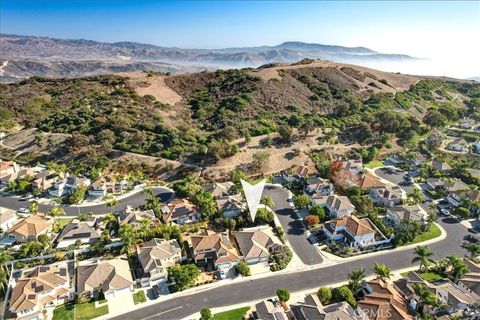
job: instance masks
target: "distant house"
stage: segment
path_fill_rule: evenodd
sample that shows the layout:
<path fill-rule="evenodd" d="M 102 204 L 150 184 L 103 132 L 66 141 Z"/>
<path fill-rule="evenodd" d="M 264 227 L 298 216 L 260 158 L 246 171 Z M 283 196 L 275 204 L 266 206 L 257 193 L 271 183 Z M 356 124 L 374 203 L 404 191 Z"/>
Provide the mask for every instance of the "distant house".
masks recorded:
<path fill-rule="evenodd" d="M 124 255 L 110 260 L 103 260 L 91 263 L 90 262 L 77 267 L 77 283 L 76 281 L 77 294 L 89 297 L 97 297 L 101 290 L 106 298 L 109 299 L 127 294 L 131 294 L 133 290 L 133 281 L 129 266 L 128 260 Z"/>
<path fill-rule="evenodd" d="M 212 183 L 208 184 L 203 187 L 205 191 L 210 192 L 214 198 L 219 198 L 228 196 L 232 194 L 232 189 L 234 185 L 233 182 L 225 182 L 221 183 L 215 182 L 217 183 Z"/>
<path fill-rule="evenodd" d="M 283 172 L 282 175 L 283 179 L 287 182 L 292 182 L 297 181 L 297 180 L 306 178 L 308 176 L 309 170 L 308 166 L 304 165 L 300 165 L 295 171 L 292 175 L 287 172 Z"/>
<path fill-rule="evenodd" d="M 400 226 L 402 221 L 417 221 L 422 224 L 426 224 L 426 214 L 424 210 L 420 206 L 416 205 L 409 206 L 407 205 L 402 205 L 398 206 L 394 206 L 387 209 L 386 216 L 387 221 L 391 224 L 397 227 Z"/>
<path fill-rule="evenodd" d="M 348 198 L 349 197 L 336 195 L 328 196 L 321 196 L 316 194 L 311 197 L 311 203 L 314 205 L 318 205 L 327 208 L 329 211 L 331 216 L 336 217 L 350 216 L 355 210 L 355 208 Z"/>
<path fill-rule="evenodd" d="M 349 246 L 355 248 L 362 248 L 376 244 L 375 236 L 377 232 L 375 225 L 367 218 L 360 219 L 353 215 L 351 216 L 346 216 L 325 222 L 323 229 L 325 235 L 330 239 L 334 241 L 340 241 Z"/>
<path fill-rule="evenodd" d="M 361 159 L 347 159 L 349 160 L 341 161 L 342 167 L 344 170 L 350 172 L 354 174 L 359 174 L 363 169 L 363 164 Z"/>
<path fill-rule="evenodd" d="M 52 225 L 52 223 L 42 214 L 35 214 L 22 219 L 5 232 L 7 237 L 17 242 L 22 243 L 36 240 L 40 235 L 48 233 Z"/>
<path fill-rule="evenodd" d="M 279 301 L 269 299 L 271 300 L 265 300 L 256 304 L 253 308 L 252 313 L 253 319 L 258 320 L 287 320 L 289 319 L 283 307 Z"/>
<path fill-rule="evenodd" d="M 458 127 L 462 128 L 463 129 L 473 129 L 475 127 L 476 123 L 476 121 L 472 119 L 468 118 L 465 118 L 459 122 Z"/>
<path fill-rule="evenodd" d="M 88 187 L 91 183 L 90 179 L 85 177 L 67 176 L 66 178 L 60 179 L 53 183 L 53 186 L 48 191 L 51 196 L 60 197 L 73 193 L 77 188 L 81 186 Z"/>
<path fill-rule="evenodd" d="M 33 179 L 32 183 L 32 187 L 40 190 L 43 192 L 47 191 L 48 189 L 52 187 L 56 179 L 56 175 L 45 169 L 36 174 Z"/>
<path fill-rule="evenodd" d="M 435 160 L 432 161 L 432 167 L 436 170 L 444 173 L 448 172 L 452 170 L 452 168 L 448 163 L 440 161 L 435 159 Z"/>
<path fill-rule="evenodd" d="M 319 299 L 317 294 L 308 294 L 305 298 L 303 303 L 298 303 L 290 304 L 290 319 L 299 320 L 311 320 L 315 319 L 328 320 L 365 320 L 366 318 L 357 310 L 344 301 L 337 303 L 327 305 L 323 305 Z"/>
<path fill-rule="evenodd" d="M 413 316 L 409 312 L 409 306 L 407 300 L 398 292 L 394 286 L 379 279 L 375 279 L 367 282 L 362 282 L 362 290 L 364 294 L 363 299 L 358 302 L 358 309 L 362 310 L 365 315 L 378 315 L 374 318 L 370 317 L 369 319 L 376 319 L 383 320 L 381 319 L 398 320 L 414 320 Z"/>
<path fill-rule="evenodd" d="M 457 138 L 459 139 L 455 139 L 450 143 L 448 144 L 447 149 L 452 151 L 461 152 L 468 152 L 469 150 L 469 146 L 468 142 L 465 139 L 461 138 Z"/>
<path fill-rule="evenodd" d="M 462 287 L 466 291 L 480 296 L 480 264 L 472 261 L 468 259 L 464 258 L 464 262 L 467 264 L 468 272 L 458 281 L 458 285 Z"/>
<path fill-rule="evenodd" d="M 19 171 L 20 171 L 20 167 L 16 162 L 12 161 L 0 161 L 0 177 L 5 177 L 5 176 L 13 174 Z"/>
<path fill-rule="evenodd" d="M 240 195 L 233 195 L 231 196 L 227 196 L 219 197 L 215 199 L 218 209 L 223 212 L 224 216 L 228 218 L 232 218 L 240 214 L 247 209 L 245 203 Z"/>
<path fill-rule="evenodd" d="M 100 239 L 101 235 L 94 227 L 95 223 L 92 224 L 91 222 L 75 220 L 65 226 L 59 234 L 56 239 L 57 244 L 56 247 L 59 248 L 66 248 L 77 243 L 84 244 L 92 244 L 96 242 Z"/>
<path fill-rule="evenodd" d="M 240 258 L 237 251 L 230 241 L 228 231 L 225 233 L 215 233 L 211 231 L 206 231 L 205 233 L 191 236 L 191 241 L 192 253 L 193 258 L 198 265 L 213 269 L 213 268 L 218 269 L 222 278 L 226 277 L 226 275 L 231 268 L 238 264 Z"/>
<path fill-rule="evenodd" d="M 429 189 L 438 191 L 441 190 L 449 194 L 455 194 L 459 195 L 464 192 L 469 190 L 469 186 L 462 181 L 458 179 L 449 180 L 438 178 L 430 178 L 426 180 L 426 185 Z"/>
<path fill-rule="evenodd" d="M 184 224 L 193 223 L 201 219 L 201 214 L 198 207 L 186 199 L 180 198 L 172 200 L 166 205 L 162 207 L 163 219 L 164 223 L 169 223 Z"/>
<path fill-rule="evenodd" d="M 142 286 L 148 286 L 167 281 L 168 272 L 167 271 L 168 268 L 183 260 L 182 251 L 176 239 L 167 240 L 155 238 L 137 247 L 137 255 L 141 271 L 142 271 L 141 280 Z"/>
<path fill-rule="evenodd" d="M 160 222 L 160 221 L 155 215 L 154 211 L 150 209 L 148 210 L 142 210 L 134 209 L 129 205 L 125 210 L 120 212 L 118 216 L 119 220 L 119 225 L 121 226 L 127 224 L 133 225 L 136 230 L 140 229 L 140 221 L 145 219 L 149 220 L 152 224 L 156 224 Z"/>
<path fill-rule="evenodd" d="M 323 196 L 330 196 L 334 194 L 334 186 L 329 180 L 320 178 L 319 177 L 315 177 L 308 180 L 306 190 L 308 194 L 317 194 Z"/>
<path fill-rule="evenodd" d="M 403 191 L 400 187 L 396 186 L 385 186 L 378 188 L 371 188 L 369 194 L 369 195 L 372 200 L 376 205 L 380 205 L 386 207 L 391 207 L 400 204 L 402 200 L 403 196 Z"/>
<path fill-rule="evenodd" d="M 359 182 L 359 187 L 364 190 L 368 190 L 372 188 L 377 188 L 384 187 L 387 185 L 386 184 L 382 182 L 380 178 L 368 172 L 366 172 L 361 178 Z"/>
<path fill-rule="evenodd" d="M 242 259 L 248 264 L 264 263 L 268 262 L 268 258 L 272 249 L 277 246 L 282 245 L 282 244 L 273 234 L 271 227 L 264 226 L 245 229 L 241 231 L 232 232 L 235 244 Z"/>
<path fill-rule="evenodd" d="M 0 207 L 0 229 L 2 230 L 1 234 L 2 233 L 11 228 L 18 219 L 18 218 L 15 213 L 15 211 L 8 209 Z"/>
<path fill-rule="evenodd" d="M 5 175 L 1 177 L 0 178 L 0 184 L 7 184 L 11 182 L 15 181 L 19 179 L 23 179 L 27 177 L 33 177 L 34 173 L 34 171 L 30 168 L 20 168 L 19 170 L 14 172 L 10 174 Z M 11 167 L 17 168 L 17 164 L 12 164 Z"/>
<path fill-rule="evenodd" d="M 21 277 L 13 281 L 12 292 L 9 305 L 9 311 L 16 315 L 18 319 L 43 319 L 42 311 L 44 307 L 51 307 L 66 303 L 68 301 L 72 300 L 74 296 L 74 292 L 72 284 L 72 276 L 69 266 L 65 263 L 62 264 L 38 266 L 22 275 Z"/>
<path fill-rule="evenodd" d="M 98 179 L 92 183 L 89 190 L 88 189 L 88 194 L 93 197 L 103 198 L 107 193 L 108 186 L 109 182 L 107 178 L 108 177 L 103 176 Z"/>

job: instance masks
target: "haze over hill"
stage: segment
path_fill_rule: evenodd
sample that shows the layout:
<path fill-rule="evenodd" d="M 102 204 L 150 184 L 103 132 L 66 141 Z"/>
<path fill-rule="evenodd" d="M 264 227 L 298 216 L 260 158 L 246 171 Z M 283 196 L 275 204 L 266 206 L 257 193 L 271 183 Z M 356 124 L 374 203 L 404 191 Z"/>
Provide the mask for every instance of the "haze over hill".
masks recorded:
<path fill-rule="evenodd" d="M 54 38 L 11 35 L 2 34 L 0 38 L 0 55 L 3 65 L 0 75 L 3 81 L 11 81 L 32 76 L 67 77 L 73 77 L 97 74 L 147 70 L 178 73 L 188 71 L 195 71 L 206 69 L 241 67 L 257 67 L 267 63 L 279 62 L 288 63 L 299 61 L 306 58 L 365 64 L 378 63 L 409 62 L 419 60 L 408 55 L 398 54 L 385 54 L 363 47 L 349 47 L 290 41 L 274 46 L 267 46 L 215 49 L 192 49 L 170 48 L 147 44 L 131 42 L 121 42 L 109 43 L 86 40 L 67 40 Z"/>

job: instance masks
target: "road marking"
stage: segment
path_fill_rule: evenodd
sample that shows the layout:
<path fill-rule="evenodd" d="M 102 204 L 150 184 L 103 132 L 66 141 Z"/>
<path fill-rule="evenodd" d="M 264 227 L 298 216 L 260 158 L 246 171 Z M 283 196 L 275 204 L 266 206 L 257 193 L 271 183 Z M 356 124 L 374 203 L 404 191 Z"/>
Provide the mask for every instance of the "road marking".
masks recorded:
<path fill-rule="evenodd" d="M 173 308 L 156 314 L 142 319 L 143 320 L 144 320 L 156 317 L 157 316 L 163 314 L 168 313 L 175 310 L 183 308 L 183 306 L 178 306 L 180 307 Z"/>

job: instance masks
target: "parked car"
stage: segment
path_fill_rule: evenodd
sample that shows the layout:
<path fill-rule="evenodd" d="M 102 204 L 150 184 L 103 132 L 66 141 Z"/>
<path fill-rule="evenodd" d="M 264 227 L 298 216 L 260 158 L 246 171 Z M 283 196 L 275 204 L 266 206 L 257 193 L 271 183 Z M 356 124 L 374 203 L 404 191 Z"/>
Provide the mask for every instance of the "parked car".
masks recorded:
<path fill-rule="evenodd" d="M 29 209 L 22 207 L 23 208 L 19 208 L 18 211 L 20 213 L 29 213 Z"/>
<path fill-rule="evenodd" d="M 480 235 L 476 234 L 469 234 L 464 237 L 464 240 L 467 241 L 471 243 L 479 243 L 480 241 Z"/>
<path fill-rule="evenodd" d="M 439 212 L 444 215 L 446 216 L 450 216 L 451 214 L 451 213 L 448 209 L 444 208 L 439 208 Z"/>
<path fill-rule="evenodd" d="M 153 285 L 152 287 L 152 291 L 153 299 L 157 299 L 161 294 L 161 291 L 158 285 Z"/>

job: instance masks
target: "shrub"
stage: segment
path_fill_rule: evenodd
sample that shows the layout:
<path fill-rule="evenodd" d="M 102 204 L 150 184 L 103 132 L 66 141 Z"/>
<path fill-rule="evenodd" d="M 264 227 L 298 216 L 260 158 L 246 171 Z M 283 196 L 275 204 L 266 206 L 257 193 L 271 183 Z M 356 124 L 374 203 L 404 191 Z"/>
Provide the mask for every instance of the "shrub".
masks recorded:
<path fill-rule="evenodd" d="M 208 320 L 212 317 L 211 310 L 207 307 L 203 307 L 205 308 L 202 308 L 200 312 L 201 318 L 201 320 Z"/>
<path fill-rule="evenodd" d="M 317 292 L 317 294 L 320 300 L 324 305 L 328 303 L 332 298 L 332 290 L 328 287 L 320 287 Z"/>
<path fill-rule="evenodd" d="M 290 298 L 290 293 L 288 289 L 284 288 L 278 288 L 276 292 L 277 296 L 281 302 L 287 302 Z"/>
<path fill-rule="evenodd" d="M 341 287 L 337 288 L 333 291 L 333 300 L 336 302 L 340 302 L 345 301 L 347 302 L 354 307 L 356 306 L 356 301 L 352 292 L 346 285 Z"/>
<path fill-rule="evenodd" d="M 236 266 L 236 270 L 243 276 L 250 276 L 251 274 L 250 268 L 249 267 L 245 262 L 241 261 Z"/>

